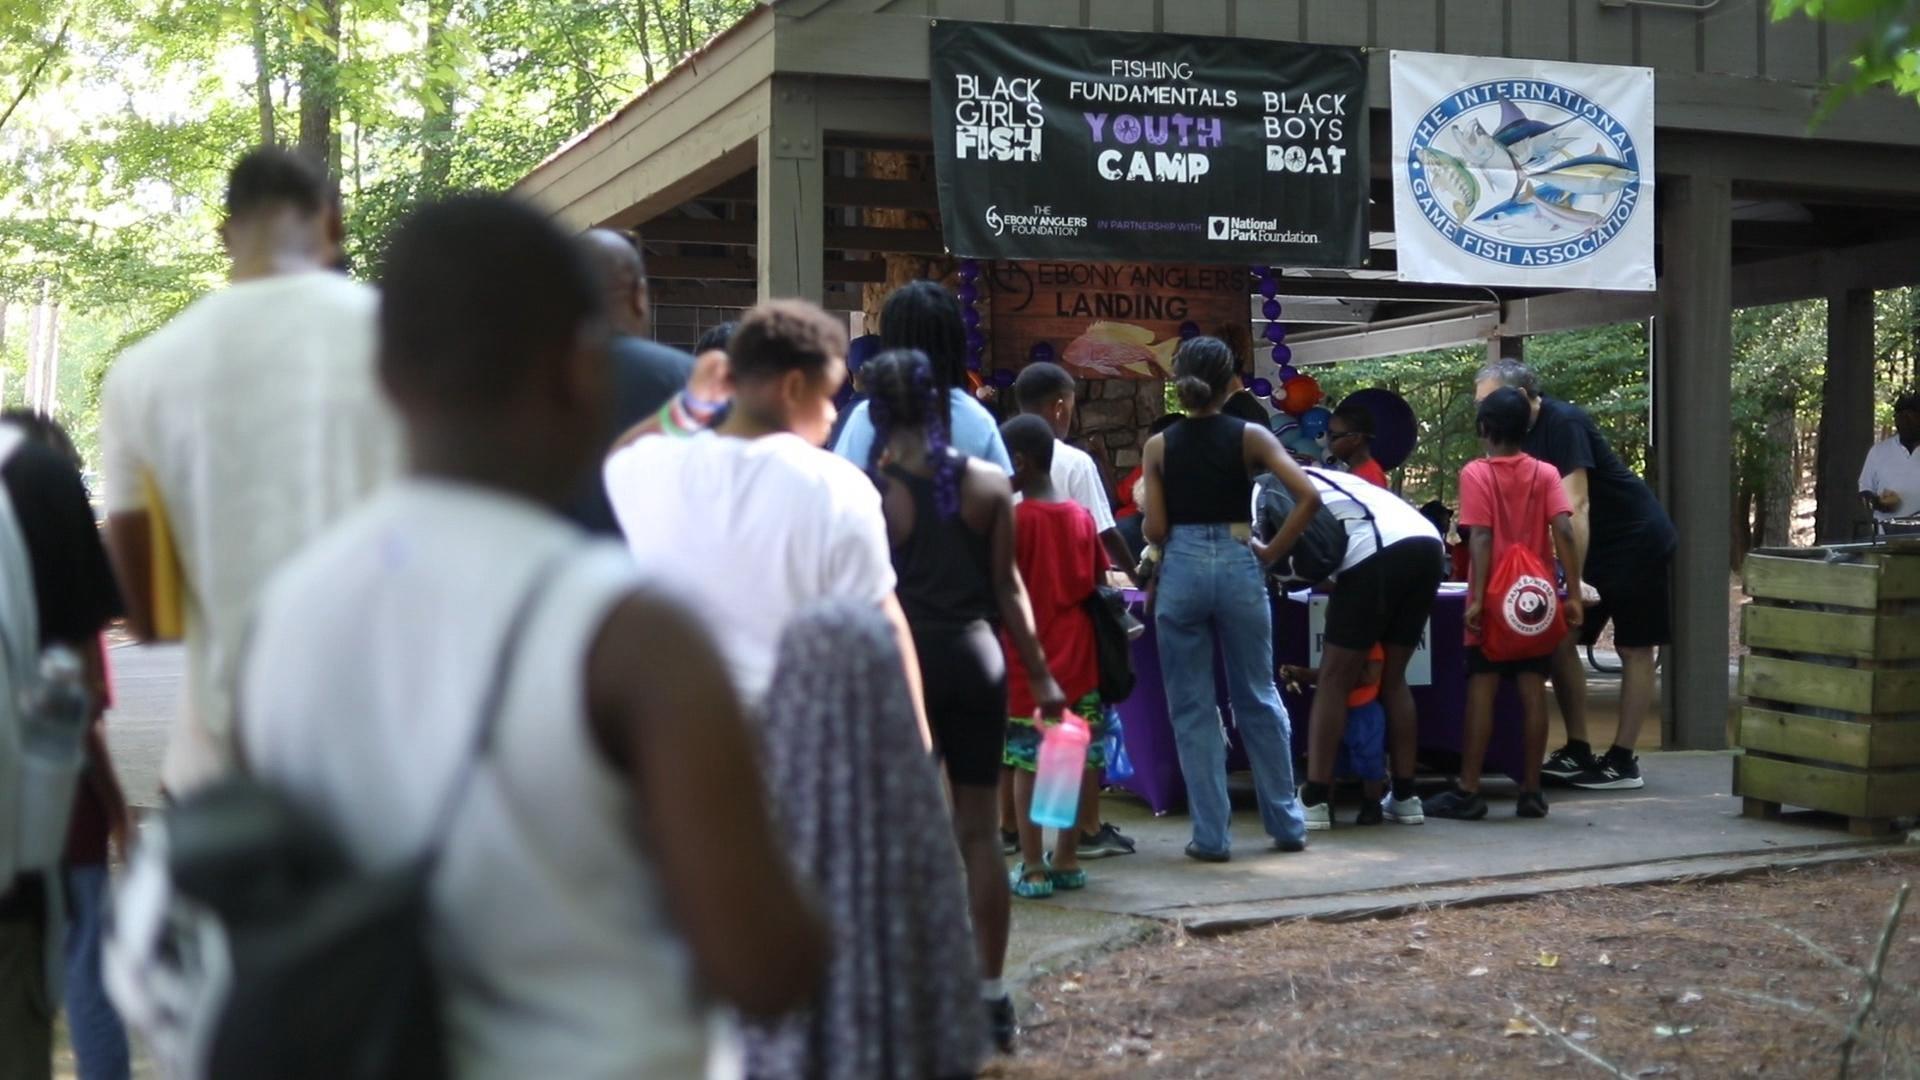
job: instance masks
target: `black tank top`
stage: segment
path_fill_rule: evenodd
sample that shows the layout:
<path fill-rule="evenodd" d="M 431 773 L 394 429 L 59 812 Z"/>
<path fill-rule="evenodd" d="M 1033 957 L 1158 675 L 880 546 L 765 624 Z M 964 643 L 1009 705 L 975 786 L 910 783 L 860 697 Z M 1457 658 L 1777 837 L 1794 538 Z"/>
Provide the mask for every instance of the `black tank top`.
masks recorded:
<path fill-rule="evenodd" d="M 974 532 L 959 515 L 942 521 L 934 498 L 934 481 L 890 465 L 883 470 L 891 481 L 903 485 L 912 494 L 915 510 L 914 525 L 906 541 L 892 549 L 892 560 L 898 579 L 897 594 L 910 624 L 916 628 L 948 628 L 997 619 L 998 606 L 991 582 L 991 537 Z"/>
<path fill-rule="evenodd" d="M 1253 483 L 1245 463 L 1244 440 L 1246 421 L 1232 416 L 1218 415 L 1184 419 L 1164 432 L 1163 484 L 1169 525 L 1244 524 L 1251 520 L 1251 495 Z"/>

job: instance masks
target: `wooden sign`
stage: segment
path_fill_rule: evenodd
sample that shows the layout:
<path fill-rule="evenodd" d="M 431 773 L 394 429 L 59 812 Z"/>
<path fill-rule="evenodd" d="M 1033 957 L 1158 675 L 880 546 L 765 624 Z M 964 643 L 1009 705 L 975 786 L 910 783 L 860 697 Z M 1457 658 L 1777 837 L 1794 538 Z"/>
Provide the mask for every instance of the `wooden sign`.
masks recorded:
<path fill-rule="evenodd" d="M 991 367 L 1017 369 L 1038 358 L 1059 363 L 1080 379 L 1162 380 L 1171 377 L 1172 359 L 1185 324 L 1201 334 L 1246 336 L 1250 313 L 1248 273 L 1239 267 L 1065 262 L 994 262 L 989 268 Z"/>

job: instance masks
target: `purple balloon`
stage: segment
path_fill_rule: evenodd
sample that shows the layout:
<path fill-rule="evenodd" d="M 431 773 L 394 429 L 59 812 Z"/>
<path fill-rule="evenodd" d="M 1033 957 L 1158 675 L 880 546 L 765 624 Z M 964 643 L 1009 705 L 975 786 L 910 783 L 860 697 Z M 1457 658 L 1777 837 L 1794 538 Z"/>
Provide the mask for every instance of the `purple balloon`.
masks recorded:
<path fill-rule="evenodd" d="M 957 297 L 962 305 L 969 307 L 979 300 L 979 291 L 977 285 L 972 282 L 967 282 L 962 284 L 957 293 Z"/>
<path fill-rule="evenodd" d="M 963 322 L 967 330 L 974 330 L 979 327 L 982 316 L 976 308 L 970 306 L 963 308 Z"/>
<path fill-rule="evenodd" d="M 1269 397 L 1273 392 L 1273 385 L 1267 378 L 1255 378 L 1246 387 L 1257 397 Z"/>
<path fill-rule="evenodd" d="M 1271 276 L 1261 277 L 1258 283 L 1258 291 L 1266 300 L 1271 301 L 1275 298 L 1278 290 L 1277 281 Z"/>
<path fill-rule="evenodd" d="M 1272 267 L 1264 265 L 1256 265 L 1249 268 L 1251 274 L 1256 278 L 1266 278 L 1272 276 Z"/>
<path fill-rule="evenodd" d="M 986 343 L 985 335 L 981 330 L 976 328 L 966 331 L 966 344 L 969 349 L 983 349 Z"/>
<path fill-rule="evenodd" d="M 1289 363 L 1282 363 L 1278 370 L 1277 375 L 1282 384 L 1300 374 L 1297 369 Z M 1275 359 L 1285 359 L 1277 356 L 1276 355 Z M 1274 351 L 1278 353 L 1280 349 Z"/>
<path fill-rule="evenodd" d="M 1275 322 L 1267 325 L 1263 332 L 1264 338 L 1277 346 L 1286 339 L 1286 331 L 1283 324 Z"/>
<path fill-rule="evenodd" d="M 968 370 L 977 372 L 983 367 L 983 359 L 980 353 L 976 352 L 968 355 L 966 362 Z"/>
<path fill-rule="evenodd" d="M 1181 323 L 1178 329 L 1179 338 L 1184 341 L 1200 336 L 1200 330 L 1196 323 L 1190 321 L 1186 321 Z"/>
<path fill-rule="evenodd" d="M 1283 366 L 1283 371 L 1291 367 L 1289 362 L 1292 355 L 1291 348 L 1283 344 L 1277 344 L 1272 351 L 1272 359 Z"/>
<path fill-rule="evenodd" d="M 981 270 L 979 261 L 971 259 L 966 259 L 961 262 L 958 275 L 963 284 L 971 284 L 980 278 Z"/>
<path fill-rule="evenodd" d="M 1266 299 L 1262 307 L 1262 315 L 1269 320 L 1278 320 L 1282 312 L 1282 306 L 1277 299 Z"/>
<path fill-rule="evenodd" d="M 1000 389 L 1005 389 L 1012 386 L 1016 379 L 1016 372 L 1006 368 L 999 368 L 994 370 L 990 378 L 991 384 Z"/>
<path fill-rule="evenodd" d="M 1029 361 L 1033 363 L 1053 363 L 1055 356 L 1055 352 L 1051 343 L 1044 341 L 1034 343 L 1030 350 Z"/>

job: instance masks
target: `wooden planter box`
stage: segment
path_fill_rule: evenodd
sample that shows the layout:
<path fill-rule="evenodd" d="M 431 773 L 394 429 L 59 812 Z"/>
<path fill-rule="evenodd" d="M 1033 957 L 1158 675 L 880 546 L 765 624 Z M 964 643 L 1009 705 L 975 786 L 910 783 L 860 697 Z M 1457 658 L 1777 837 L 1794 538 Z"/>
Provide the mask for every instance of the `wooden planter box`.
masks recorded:
<path fill-rule="evenodd" d="M 1761 550 L 1747 557 L 1743 577 L 1752 602 L 1742 610 L 1742 639 L 1752 652 L 1741 662 L 1741 692 L 1748 698 L 1740 716 L 1734 786 L 1748 815 L 1773 816 L 1784 804 L 1846 815 L 1851 832 L 1871 836 L 1889 831 L 1895 818 L 1920 814 L 1920 544 L 1907 542 L 1866 549 Z"/>

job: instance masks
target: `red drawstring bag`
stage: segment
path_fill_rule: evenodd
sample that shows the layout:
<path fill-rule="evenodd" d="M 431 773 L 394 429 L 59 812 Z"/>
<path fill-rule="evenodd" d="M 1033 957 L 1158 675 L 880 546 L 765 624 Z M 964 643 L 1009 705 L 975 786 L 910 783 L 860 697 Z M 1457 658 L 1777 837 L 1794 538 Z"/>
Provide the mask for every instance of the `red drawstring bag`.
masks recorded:
<path fill-rule="evenodd" d="M 1482 607 L 1482 653 L 1488 660 L 1498 662 L 1534 659 L 1552 654 L 1568 631 L 1554 573 L 1528 543 L 1510 542 L 1502 552 L 1496 553 Z M 1532 522 L 1533 498 L 1530 490 L 1527 511 L 1522 520 Z M 1492 472 L 1495 502 L 1500 501 L 1496 470 Z"/>

